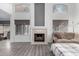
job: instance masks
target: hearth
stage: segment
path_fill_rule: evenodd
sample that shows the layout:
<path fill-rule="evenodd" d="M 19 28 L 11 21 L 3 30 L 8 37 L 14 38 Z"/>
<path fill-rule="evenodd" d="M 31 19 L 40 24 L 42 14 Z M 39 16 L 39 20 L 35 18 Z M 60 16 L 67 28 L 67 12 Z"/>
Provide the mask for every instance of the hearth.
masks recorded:
<path fill-rule="evenodd" d="M 45 40 L 45 34 L 44 33 L 40 33 L 39 35 L 39 33 L 35 33 L 34 36 L 34 41 L 37 42 L 44 42 Z"/>

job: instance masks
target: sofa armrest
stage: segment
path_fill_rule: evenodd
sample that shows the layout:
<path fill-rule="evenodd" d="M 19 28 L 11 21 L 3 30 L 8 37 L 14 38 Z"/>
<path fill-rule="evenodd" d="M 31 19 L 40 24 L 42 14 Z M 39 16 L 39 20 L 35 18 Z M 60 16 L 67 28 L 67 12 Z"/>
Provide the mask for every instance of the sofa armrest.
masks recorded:
<path fill-rule="evenodd" d="M 55 43 L 58 39 L 58 38 L 54 36 L 53 39 L 53 43 Z"/>

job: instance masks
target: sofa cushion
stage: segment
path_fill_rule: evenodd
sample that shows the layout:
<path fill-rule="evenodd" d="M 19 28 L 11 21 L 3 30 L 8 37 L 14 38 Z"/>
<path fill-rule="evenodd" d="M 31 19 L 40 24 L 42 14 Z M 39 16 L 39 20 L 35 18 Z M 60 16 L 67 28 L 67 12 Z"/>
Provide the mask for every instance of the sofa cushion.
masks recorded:
<path fill-rule="evenodd" d="M 60 34 L 61 33 L 56 32 L 55 34 L 54 32 L 54 36 L 58 38 L 59 39 L 61 39 L 62 38 Z"/>
<path fill-rule="evenodd" d="M 64 39 L 74 39 L 74 35 L 76 34 L 72 33 L 64 33 Z"/>
<path fill-rule="evenodd" d="M 79 40 L 71 39 L 72 40 L 64 39 L 58 39 L 60 40 L 56 40 L 55 43 L 79 43 Z"/>
<path fill-rule="evenodd" d="M 75 35 L 74 39 L 79 40 L 79 34 L 77 33 L 75 33 Z"/>
<path fill-rule="evenodd" d="M 56 43 L 66 43 L 70 42 L 70 40 L 64 39 L 59 39 L 54 42 Z"/>
<path fill-rule="evenodd" d="M 61 35 L 61 39 L 65 39 L 65 37 L 64 32 L 61 32 L 60 35 Z"/>

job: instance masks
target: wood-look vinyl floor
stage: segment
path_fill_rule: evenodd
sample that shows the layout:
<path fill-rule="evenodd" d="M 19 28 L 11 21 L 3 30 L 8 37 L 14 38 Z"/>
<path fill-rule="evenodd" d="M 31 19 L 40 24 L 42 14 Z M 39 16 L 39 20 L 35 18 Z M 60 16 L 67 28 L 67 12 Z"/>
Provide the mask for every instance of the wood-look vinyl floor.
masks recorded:
<path fill-rule="evenodd" d="M 0 56 L 49 56 L 50 55 L 49 50 L 49 49 L 48 45 L 41 45 L 43 44 L 39 45 L 33 45 L 29 43 L 23 42 L 21 42 L 17 43 L 19 42 L 15 43 L 11 43 L 7 41 L 0 41 Z"/>

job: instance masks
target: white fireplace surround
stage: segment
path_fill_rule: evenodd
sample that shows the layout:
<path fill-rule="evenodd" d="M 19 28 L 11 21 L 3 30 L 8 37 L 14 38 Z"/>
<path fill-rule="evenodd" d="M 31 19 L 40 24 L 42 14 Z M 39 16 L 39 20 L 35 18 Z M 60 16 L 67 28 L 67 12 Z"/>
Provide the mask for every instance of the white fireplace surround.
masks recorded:
<path fill-rule="evenodd" d="M 34 29 L 32 29 L 32 44 L 47 44 L 47 30 L 46 29 L 36 28 Z M 35 33 L 39 34 L 44 33 L 45 34 L 45 38 L 44 42 L 35 42 L 34 39 L 34 35 Z"/>

